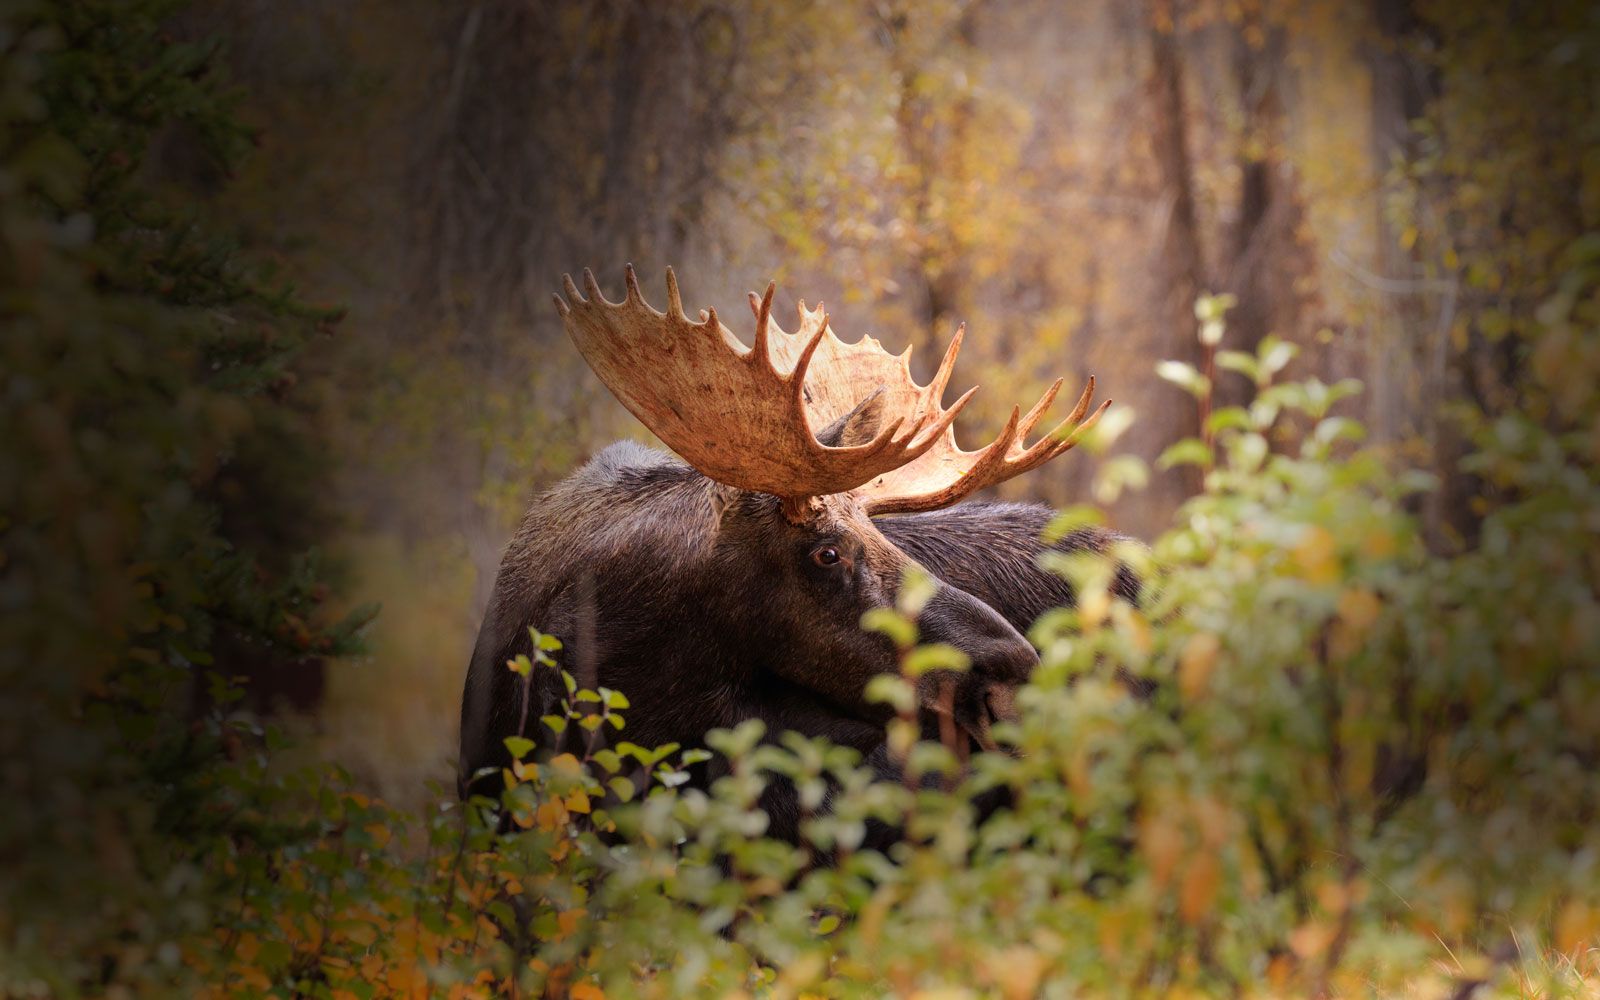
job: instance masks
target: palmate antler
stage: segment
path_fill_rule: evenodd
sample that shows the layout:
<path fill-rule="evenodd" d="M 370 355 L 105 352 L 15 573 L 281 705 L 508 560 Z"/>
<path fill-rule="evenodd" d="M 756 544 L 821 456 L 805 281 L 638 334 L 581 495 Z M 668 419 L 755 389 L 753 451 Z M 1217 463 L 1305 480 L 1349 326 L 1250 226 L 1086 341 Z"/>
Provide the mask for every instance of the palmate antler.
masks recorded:
<path fill-rule="evenodd" d="M 627 295 L 620 304 L 605 300 L 591 272 L 584 270 L 587 298 L 564 276 L 566 298 L 555 296 L 568 333 L 601 380 L 636 417 L 699 472 L 730 486 L 780 496 L 790 517 L 803 517 L 806 498 L 856 491 L 872 514 L 926 510 L 951 505 L 973 492 L 1025 472 L 1070 449 L 1109 403 L 1081 424 L 1094 388 L 1092 378 L 1073 414 L 1035 446 L 1023 447 L 1023 440 L 1059 390 L 1059 379 L 1024 418 L 1016 408 L 1001 437 L 983 450 L 965 453 L 956 445 L 951 425 L 975 389 L 945 409 L 940 402 L 964 334 L 959 329 L 932 382 L 919 387 L 908 371 L 909 351 L 892 357 L 871 336 L 849 345 L 832 335 L 824 309 L 800 310 L 799 332 L 790 335 L 771 321 L 772 285 L 763 297 L 750 296 L 757 323 L 754 345 L 747 348 L 708 309 L 697 324 L 684 313 L 674 273 L 667 270 L 668 313 L 659 313 L 644 301 L 631 266 L 626 271 Z M 868 443 L 838 447 L 820 444 L 815 432 L 881 390 L 879 429 Z"/>
<path fill-rule="evenodd" d="M 1065 380 L 1057 379 L 1025 416 L 1017 406 L 999 437 L 985 448 L 969 452 L 958 447 L 952 427 L 945 427 L 934 446 L 904 465 L 874 477 L 854 490 L 873 515 L 932 510 L 950 506 L 976 492 L 1030 471 L 1071 449 L 1112 403 L 1107 399 L 1085 420 L 1096 383 L 1091 375 L 1072 413 L 1031 447 L 1024 445 L 1027 437 L 1055 399 Z M 824 426 L 881 387 L 885 390 L 884 413 L 919 413 L 922 407 L 939 404 L 965 337 L 965 324 L 959 326 L 929 386 L 918 386 L 909 371 L 910 346 L 899 356 L 890 355 L 871 335 L 847 345 L 828 332 L 812 363 L 812 370 L 827 369 L 833 377 L 812 394 L 811 405 Z M 824 309 L 807 310 L 803 301 L 799 305 L 799 333 L 791 335 L 775 329 L 776 339 L 790 352 L 828 323 Z M 956 402 L 957 409 L 974 394 L 975 386 Z M 756 309 L 760 300 L 751 292 L 751 307 Z"/>

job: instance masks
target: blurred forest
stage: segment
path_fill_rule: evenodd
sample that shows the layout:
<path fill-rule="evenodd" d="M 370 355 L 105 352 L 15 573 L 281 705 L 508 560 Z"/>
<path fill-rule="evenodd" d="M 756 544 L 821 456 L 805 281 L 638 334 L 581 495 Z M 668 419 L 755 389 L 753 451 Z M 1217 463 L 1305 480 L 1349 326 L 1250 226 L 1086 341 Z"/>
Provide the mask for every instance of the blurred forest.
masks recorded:
<path fill-rule="evenodd" d="M 618 435 L 645 436 L 570 350 L 548 298 L 562 272 L 591 266 L 611 290 L 630 260 L 654 289 L 668 263 L 684 278 L 687 302 L 737 316 L 745 291 L 776 277 L 780 302 L 827 300 L 840 332 L 911 346 L 920 377 L 960 321 L 971 331 L 956 378 L 984 386 L 958 431 L 969 446 L 995 432 L 1012 402 L 1034 398 L 1052 378 L 1094 376 L 1133 423 L 1120 444 L 1152 468 L 1147 488 L 1137 467 L 1076 456 L 1004 487 L 1009 496 L 1106 502 L 1115 528 L 1150 538 L 1199 483 L 1194 467 L 1154 468 L 1161 447 L 1200 428 L 1191 398 L 1150 374 L 1163 358 L 1201 364 L 1197 296 L 1232 295 L 1226 349 L 1253 351 L 1269 335 L 1300 346 L 1290 376 L 1361 380 L 1366 391 L 1344 406 L 1396 460 L 1437 470 L 1449 484 L 1423 502 L 1430 537 L 1447 548 L 1471 535 L 1477 484 L 1454 469 L 1460 446 L 1446 414 L 1460 400 L 1496 408 L 1516 399 L 1518 333 L 1548 290 L 1555 257 L 1600 211 L 1595 164 L 1568 150 L 1575 122 L 1592 131 L 1593 61 L 1577 39 L 1592 17 L 1581 3 L 1513 10 L 1494 4 L 1217 0 L 1058 4 L 1037 2 L 486 2 L 226 0 L 197 4 L 176 22 L 186 35 L 220 38 L 259 150 L 212 201 L 253 247 L 270 249 L 316 298 L 348 306 L 338 337 L 303 366 L 337 457 L 338 550 L 355 570 L 358 597 L 383 601 L 371 665 L 332 676 L 323 731 L 399 775 L 437 767 L 449 751 L 445 713 L 504 542 L 527 497 Z M 1243 400 L 1249 380 L 1226 369 L 1215 374 L 1219 404 Z M 176 151 L 164 164 L 180 180 L 205 190 Z"/>

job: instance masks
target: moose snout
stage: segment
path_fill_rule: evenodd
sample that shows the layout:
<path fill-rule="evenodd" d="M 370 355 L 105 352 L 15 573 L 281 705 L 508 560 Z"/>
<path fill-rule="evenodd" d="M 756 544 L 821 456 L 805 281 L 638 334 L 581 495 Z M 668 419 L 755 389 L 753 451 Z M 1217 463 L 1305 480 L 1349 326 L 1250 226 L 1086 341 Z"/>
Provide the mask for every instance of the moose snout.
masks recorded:
<path fill-rule="evenodd" d="M 964 651 L 970 659 L 970 669 L 959 676 L 935 672 L 921 677 L 918 693 L 925 712 L 925 737 L 949 740 L 955 728 L 965 733 L 974 749 L 998 750 L 991 729 L 995 722 L 1016 720 L 1014 689 L 1029 678 L 1039 659 L 1033 647 L 993 608 L 957 588 L 945 586 L 927 603 L 918 621 L 923 642 L 944 642 Z"/>
<path fill-rule="evenodd" d="M 947 585 L 941 587 L 924 607 L 918 621 L 920 637 L 924 643 L 947 643 L 966 653 L 971 662 L 970 670 L 974 680 L 1016 685 L 1027 681 L 1038 662 L 1038 656 L 1031 644 L 993 608 L 962 590 Z"/>

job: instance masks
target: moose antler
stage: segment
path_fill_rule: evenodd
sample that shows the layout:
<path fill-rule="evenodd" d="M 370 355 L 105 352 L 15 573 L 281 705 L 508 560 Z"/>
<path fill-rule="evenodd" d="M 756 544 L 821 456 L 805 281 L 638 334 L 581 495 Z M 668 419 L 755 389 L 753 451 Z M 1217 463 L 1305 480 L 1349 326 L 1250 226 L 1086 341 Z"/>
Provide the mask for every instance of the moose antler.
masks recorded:
<path fill-rule="evenodd" d="M 933 447 L 899 467 L 871 479 L 855 490 L 871 514 L 903 513 L 938 509 L 952 505 L 973 493 L 1030 471 L 1071 449 L 1112 403 L 1107 399 L 1085 420 L 1096 383 L 1091 375 L 1072 412 L 1030 448 L 1024 441 L 1054 400 L 1065 380 L 1057 379 L 1025 416 L 1017 406 L 999 437 L 986 447 L 970 453 L 957 446 L 953 428 L 946 427 Z M 830 378 L 807 401 L 822 423 L 832 420 L 881 387 L 884 391 L 884 413 L 917 415 L 926 407 L 938 407 L 965 335 L 965 324 L 959 326 L 933 379 L 926 387 L 917 385 L 909 371 L 910 346 L 900 356 L 889 355 L 875 339 L 869 336 L 847 345 L 828 333 L 812 364 L 812 371 L 829 370 Z M 799 306 L 799 333 L 792 335 L 776 329 L 774 354 L 782 358 L 828 324 L 821 304 L 809 311 L 802 300 Z M 760 299 L 750 293 L 751 309 L 759 309 Z M 963 406 L 974 390 L 969 390 L 953 408 Z"/>
<path fill-rule="evenodd" d="M 909 370 L 910 349 L 894 357 L 869 335 L 848 345 L 833 335 L 821 303 L 813 311 L 800 304 L 798 332 L 787 334 L 770 317 L 774 285 L 763 296 L 749 295 L 757 326 L 753 346 L 747 348 L 707 309 L 698 324 L 685 315 L 674 273 L 667 269 L 668 313 L 659 313 L 643 300 L 632 266 L 626 268 L 626 300 L 614 304 L 604 298 L 590 270 L 583 271 L 588 298 L 564 275 L 566 297 L 554 296 L 570 337 L 603 382 L 636 417 L 703 475 L 735 487 L 780 496 L 791 519 L 803 518 L 806 498 L 855 491 L 871 513 L 923 511 L 948 506 L 978 490 L 1026 472 L 1069 450 L 1109 405 L 1109 400 L 1083 423 L 1095 384 L 1092 377 L 1073 413 L 1037 444 L 1025 448 L 1024 440 L 1063 384 L 1059 379 L 1024 417 L 1016 407 L 1001 436 L 984 449 L 968 453 L 957 446 L 951 424 L 976 391 L 974 387 L 947 409 L 940 404 L 965 332 L 959 328 L 930 384 L 918 386 Z M 873 440 L 850 447 L 821 445 L 814 431 L 844 415 L 878 394 L 879 426 Z"/>
<path fill-rule="evenodd" d="M 945 410 L 935 406 L 916 414 L 904 412 L 885 423 L 870 442 L 848 447 L 828 447 L 817 440 L 806 401 L 808 384 L 826 384 L 832 370 L 813 371 L 813 360 L 828 331 L 824 314 L 796 352 L 785 334 L 780 353 L 769 336 L 772 287 L 759 307 L 754 345 L 748 349 L 707 310 L 698 324 L 685 315 L 674 273 L 667 270 L 668 312 L 660 313 L 644 302 L 631 266 L 626 271 L 627 296 L 620 304 L 605 300 L 591 271 L 583 271 L 588 298 L 564 275 L 565 297 L 554 297 L 570 337 L 601 380 L 638 419 L 702 474 L 731 486 L 784 497 L 786 513 L 799 519 L 806 498 L 845 492 L 908 463 L 936 445 L 967 399 Z"/>

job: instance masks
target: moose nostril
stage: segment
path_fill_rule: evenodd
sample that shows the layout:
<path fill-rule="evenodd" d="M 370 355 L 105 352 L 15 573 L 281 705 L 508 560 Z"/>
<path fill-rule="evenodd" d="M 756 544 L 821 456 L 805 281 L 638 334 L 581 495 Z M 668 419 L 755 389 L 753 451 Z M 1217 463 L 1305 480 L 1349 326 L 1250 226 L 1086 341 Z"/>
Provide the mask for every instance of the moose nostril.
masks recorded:
<path fill-rule="evenodd" d="M 1021 683 L 1028 680 L 1039 661 L 1037 653 L 1029 643 L 1019 638 L 1015 641 L 996 640 L 987 655 L 973 660 L 976 673 L 989 678 L 1010 683 Z"/>
<path fill-rule="evenodd" d="M 973 674 L 986 680 L 1019 683 L 1027 681 L 1038 662 L 1037 652 L 996 610 L 966 592 L 947 585 L 942 587 L 927 604 L 918 622 L 924 642 L 948 642 L 969 655 Z"/>

